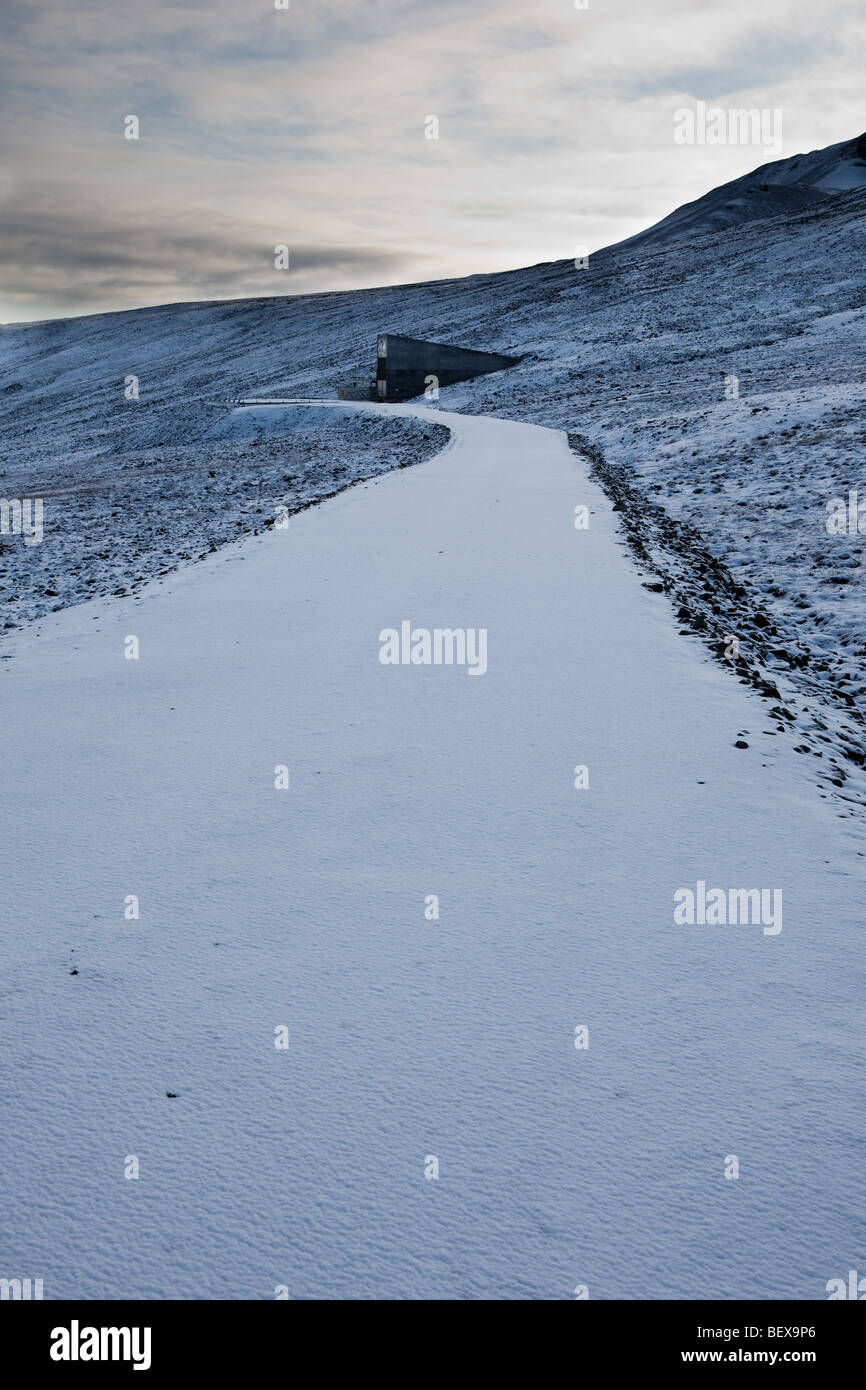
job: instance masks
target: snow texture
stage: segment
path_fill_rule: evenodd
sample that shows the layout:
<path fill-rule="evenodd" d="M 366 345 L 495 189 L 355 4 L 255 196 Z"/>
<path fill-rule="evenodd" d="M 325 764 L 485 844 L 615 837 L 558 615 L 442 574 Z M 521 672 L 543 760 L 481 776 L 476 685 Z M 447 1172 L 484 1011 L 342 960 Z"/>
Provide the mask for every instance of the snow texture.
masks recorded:
<path fill-rule="evenodd" d="M 50 499 L 41 547 L 4 536 L 0 575 L 11 601 L 1 660 L 3 1043 L 0 1276 L 43 1278 L 46 1298 L 271 1298 L 281 1284 L 296 1298 L 573 1298 L 756 1298 L 824 1299 L 827 1281 L 863 1264 L 862 819 L 864 584 L 861 535 L 829 535 L 825 506 L 863 480 L 863 189 L 851 186 L 847 146 L 808 167 L 821 200 L 721 232 L 707 231 L 502 275 L 344 295 L 177 306 L 0 330 L 0 409 L 7 439 L 0 493 Z M 370 365 L 377 329 L 528 355 L 515 369 L 445 389 L 434 406 L 356 407 L 321 400 Z M 408 620 L 413 626 L 487 629 L 489 670 L 380 663 L 380 632 Z M 677 924 L 673 895 L 697 885 L 782 890 L 784 926 Z M 737 662 L 717 649 L 731 622 L 744 638 Z M 245 396 L 311 399 L 305 404 L 238 406 Z M 266 526 L 278 505 L 293 512 L 288 529 Z M 123 398 L 128 375 L 141 379 L 140 400 Z"/>
<path fill-rule="evenodd" d="M 51 1297 L 268 1298 L 281 1283 L 296 1297 L 567 1297 L 583 1282 L 593 1297 L 818 1297 L 862 1247 L 863 1060 L 852 1030 L 864 991 L 858 840 L 814 794 L 797 755 L 764 727 L 763 704 L 676 632 L 665 596 L 649 593 L 623 557 L 614 512 L 558 432 L 501 421 L 444 416 L 456 442 L 434 461 L 362 485 L 125 599 L 80 604 L 12 637 L 4 687 L 3 773 L 14 816 L 2 840 L 2 877 L 12 904 L 4 1012 L 4 1267 L 33 1271 Z M 408 618 L 416 625 L 488 628 L 489 670 L 476 680 L 457 667 L 382 666 L 378 633 Z M 784 928 L 675 926 L 672 895 L 695 881 L 783 889 Z M 140 896 L 141 920 L 123 920 L 127 894 Z M 590 788 L 574 790 L 574 764 L 589 766 Z M 289 790 L 274 789 L 274 766 L 290 767 Z M 575 505 L 590 507 L 589 530 L 574 529 Z M 130 633 L 141 639 L 139 661 L 122 657 Z M 739 1156 L 740 1181 L 723 1178 L 727 1156 Z M 573 1047 L 577 1025 L 590 1028 L 589 1050 Z M 441 917 L 425 920 L 425 897 L 436 893 Z M 129 1155 L 141 1162 L 137 1182 L 122 1176 Z M 427 1157 L 439 1158 L 439 1180 L 424 1180 Z M 273 1045 L 279 1025 L 291 1033 L 287 1052 Z"/>
<path fill-rule="evenodd" d="M 866 501 L 863 472 L 866 290 L 862 253 L 866 190 L 847 187 L 862 139 L 764 166 L 743 182 L 810 189 L 836 175 L 845 185 L 802 210 L 769 217 L 757 194 L 742 225 L 646 245 L 632 241 L 593 255 L 586 270 L 563 261 L 511 273 L 363 292 L 174 306 L 0 329 L 0 416 L 7 441 L 0 496 L 45 496 L 50 542 L 26 550 L 18 537 L 4 540 L 9 623 L 95 592 L 113 593 L 268 521 L 277 505 L 301 506 L 390 463 L 385 455 L 365 463 L 347 442 L 307 449 L 294 439 L 288 464 L 285 439 L 243 443 L 218 436 L 232 401 L 245 396 L 324 397 L 373 364 L 378 330 L 527 355 L 516 368 L 442 390 L 441 407 L 529 421 L 578 433 L 673 519 L 688 524 L 744 593 L 739 613 L 763 611 L 775 629 L 772 642 L 757 643 L 753 624 L 743 634 L 745 655 L 780 687 L 804 745 L 817 754 L 828 730 L 833 747 L 814 763 L 822 792 L 862 803 L 866 701 L 866 574 L 861 536 L 827 533 L 828 506 L 855 490 Z M 442 441 L 432 439 L 392 451 L 398 463 L 433 453 Z M 54 488 L 89 498 L 86 517 L 78 500 L 68 517 L 51 500 Z M 124 399 L 127 376 L 140 379 L 140 400 Z M 703 200 L 711 218 L 724 188 Z M 698 573 L 687 588 L 705 587 Z"/>
<path fill-rule="evenodd" d="M 239 430 L 236 415 L 208 401 L 189 401 L 166 416 L 136 409 L 131 428 L 114 435 L 107 426 L 97 447 L 69 454 L 53 444 L 49 453 L 40 454 L 28 436 L 19 452 L 10 447 L 0 485 L 6 498 L 42 498 L 44 542 L 28 546 L 21 535 L 0 536 L 0 583 L 5 594 L 0 629 L 11 630 L 25 622 L 97 595 L 134 593 L 145 582 L 182 564 L 196 561 L 239 536 L 255 533 L 363 478 L 420 461 L 443 448 L 448 433 L 440 426 L 419 428 L 414 421 L 375 418 L 331 410 L 283 412 L 263 429 L 254 411 L 244 412 Z M 43 435 L 57 424 L 51 414 L 42 424 Z"/>

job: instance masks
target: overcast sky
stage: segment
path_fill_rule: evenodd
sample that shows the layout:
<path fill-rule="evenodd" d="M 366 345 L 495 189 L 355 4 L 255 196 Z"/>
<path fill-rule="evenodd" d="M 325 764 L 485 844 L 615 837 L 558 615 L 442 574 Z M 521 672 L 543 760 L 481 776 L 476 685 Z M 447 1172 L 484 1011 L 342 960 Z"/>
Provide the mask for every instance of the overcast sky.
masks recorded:
<path fill-rule="evenodd" d="M 584 11 L 568 0 L 294 0 L 278 11 L 272 0 L 1 0 L 2 162 L 0 172 L 0 320 L 31 319 L 185 300 L 344 289 L 504 269 L 573 255 L 576 245 L 598 248 L 636 232 L 692 198 L 778 155 L 755 146 L 685 146 L 674 143 L 674 112 L 702 100 L 721 107 L 782 108 L 784 157 L 848 138 L 866 129 L 862 88 L 866 57 L 866 6 L 855 0 L 592 0 Z M 275 246 L 289 246 L 289 271 L 274 268 Z M 125 118 L 140 120 L 140 139 L 124 138 Z M 430 115 L 438 118 L 438 139 L 426 138 Z"/>

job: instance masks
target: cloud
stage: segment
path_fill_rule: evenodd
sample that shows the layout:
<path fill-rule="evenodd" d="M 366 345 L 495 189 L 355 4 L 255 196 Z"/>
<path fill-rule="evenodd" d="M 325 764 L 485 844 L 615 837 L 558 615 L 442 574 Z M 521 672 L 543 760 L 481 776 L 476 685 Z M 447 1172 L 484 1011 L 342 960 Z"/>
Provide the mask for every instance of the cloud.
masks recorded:
<path fill-rule="evenodd" d="M 424 261 L 390 246 L 299 242 L 289 246 L 289 270 L 275 268 L 276 243 L 253 239 L 242 222 L 179 230 L 169 218 L 144 222 L 123 209 L 104 214 L 97 209 L 35 210 L 31 205 L 3 217 L 0 250 L 4 266 L 6 317 L 18 318 L 87 311 L 95 305 L 134 305 L 174 300 L 305 293 L 327 284 L 335 287 L 384 284 L 407 279 L 423 279 L 429 270 Z"/>
<path fill-rule="evenodd" d="M 764 29 L 750 34 L 747 40 L 717 54 L 714 62 L 687 63 L 660 70 L 651 76 L 634 78 L 628 85 L 628 95 L 632 97 L 665 92 L 688 92 L 696 99 L 715 101 L 725 98 L 735 98 L 740 92 L 767 89 L 782 81 L 789 81 L 818 68 L 819 64 L 836 57 L 842 52 L 839 36 L 826 26 L 817 12 L 808 31 L 799 30 L 789 35 Z"/>
<path fill-rule="evenodd" d="M 678 205 L 762 162 L 754 150 L 687 151 L 672 142 L 672 112 L 686 100 L 747 93 L 750 104 L 785 107 L 786 153 L 849 137 L 864 125 L 858 109 L 865 20 L 851 0 L 819 13 L 805 0 L 737 0 L 701 7 L 685 0 L 592 0 L 585 12 L 562 0 L 527 6 L 523 0 L 376 0 L 358 7 L 322 0 L 276 11 L 271 0 L 213 0 L 205 6 L 149 0 L 147 5 L 85 0 L 64 7 L 45 0 L 6 0 L 6 35 L 0 58 L 5 153 L 0 178 L 0 273 L 8 290 L 0 314 L 38 316 L 223 295 L 303 292 L 501 269 L 570 255 L 575 242 L 597 247 L 647 225 Z M 274 286 L 273 246 L 290 246 L 293 269 Z M 140 118 L 141 140 L 124 140 L 123 122 L 130 113 Z M 439 140 L 424 138 L 429 115 L 439 119 Z"/>

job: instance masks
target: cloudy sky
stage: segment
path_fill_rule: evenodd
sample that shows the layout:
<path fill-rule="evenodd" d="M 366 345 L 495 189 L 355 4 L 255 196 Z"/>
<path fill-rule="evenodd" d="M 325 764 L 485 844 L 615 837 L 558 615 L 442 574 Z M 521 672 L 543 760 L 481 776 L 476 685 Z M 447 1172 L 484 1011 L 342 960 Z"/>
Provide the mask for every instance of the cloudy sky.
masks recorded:
<path fill-rule="evenodd" d="M 585 10 L 570 0 L 288 0 L 288 9 L 260 0 L 2 0 L 2 161 L 0 171 L 0 321 L 23 320 L 185 300 L 344 289 L 510 268 L 573 255 L 577 245 L 596 249 L 638 231 L 679 205 L 771 158 L 760 146 L 685 146 L 674 143 L 674 112 L 702 100 L 720 106 L 782 108 L 784 156 L 849 138 L 866 130 L 862 75 L 866 64 L 866 7 L 856 0 L 589 0 Z M 275 246 L 289 247 L 289 270 L 275 269 Z M 129 115 L 139 118 L 139 140 L 124 137 Z"/>

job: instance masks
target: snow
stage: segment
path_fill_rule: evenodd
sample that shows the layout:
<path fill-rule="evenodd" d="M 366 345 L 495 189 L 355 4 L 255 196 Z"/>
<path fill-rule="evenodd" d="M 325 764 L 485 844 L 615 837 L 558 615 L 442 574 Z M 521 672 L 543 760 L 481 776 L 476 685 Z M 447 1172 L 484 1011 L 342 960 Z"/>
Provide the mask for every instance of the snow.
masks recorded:
<path fill-rule="evenodd" d="M 862 137 L 803 154 L 769 162 L 736 179 L 712 189 L 702 197 L 678 208 L 657 223 L 620 244 L 624 247 L 669 245 L 673 239 L 738 228 L 745 223 L 784 215 L 787 219 L 814 208 L 820 209 L 827 197 L 866 186 L 866 161 L 861 154 Z"/>
<path fill-rule="evenodd" d="M 309 429 L 330 426 L 337 420 L 348 423 L 366 418 L 352 408 L 351 403 L 332 403 L 314 404 L 301 401 L 296 403 L 288 403 L 285 408 L 276 408 L 272 405 L 237 408 L 211 426 L 207 437 L 215 439 L 245 440 L 301 432 Z"/>
<path fill-rule="evenodd" d="M 167 421 L 146 408 L 128 427 L 137 447 L 119 446 L 108 427 L 100 450 L 57 450 L 48 462 L 28 439 L 17 458 L 14 445 L 6 458 L 6 475 L 0 483 L 6 497 L 42 499 L 44 543 L 27 546 L 19 535 L 0 539 L 0 582 L 5 592 L 0 628 L 6 630 L 101 593 L 126 594 L 180 564 L 195 562 L 237 537 L 264 529 L 285 512 L 294 513 L 361 479 L 397 467 L 406 467 L 439 451 L 448 438 L 444 428 L 422 429 L 411 419 L 385 419 L 313 407 L 270 417 L 266 432 L 256 411 L 235 412 L 197 401 L 175 404 Z M 47 425 L 60 424 L 49 412 Z"/>
<path fill-rule="evenodd" d="M 558 430 L 410 407 L 370 407 L 367 414 L 434 419 L 451 429 L 451 448 L 414 468 L 381 475 L 123 598 L 94 600 L 49 616 L 8 638 L 0 753 L 9 806 L 0 853 L 6 903 L 3 1032 L 3 1269 L 44 1278 L 46 1298 L 271 1298 L 283 1283 L 293 1298 L 569 1297 L 583 1283 L 592 1297 L 819 1298 L 864 1248 L 860 1195 L 864 1075 L 857 1023 L 863 995 L 862 856 L 852 822 L 816 796 L 805 762 L 767 720 L 766 706 L 678 631 L 665 595 L 649 592 L 623 550 L 616 515 Z M 416 625 L 487 628 L 489 671 L 480 679 L 450 667 L 387 667 L 378 662 L 379 632 L 408 618 Z M 697 882 L 783 890 L 784 928 L 675 926 L 674 892 Z M 140 896 L 141 920 L 124 920 L 126 895 Z M 574 790 L 575 765 L 589 766 L 590 788 Z M 589 530 L 574 529 L 574 507 L 590 507 Z M 274 789 L 274 767 L 289 767 L 289 790 Z M 440 896 L 440 919 L 425 920 L 427 895 Z M 577 1025 L 590 1028 L 589 1050 L 573 1047 Z M 140 638 L 139 660 L 123 659 L 128 636 Z M 723 1177 L 728 1155 L 739 1157 L 739 1181 Z M 130 1155 L 141 1163 L 138 1181 L 122 1176 Z M 278 1026 L 289 1027 L 288 1051 L 273 1046 Z M 423 1177 L 430 1155 L 440 1162 L 438 1181 Z"/>
<path fill-rule="evenodd" d="M 859 540 L 826 533 L 827 504 L 864 485 L 863 189 L 816 195 L 813 184 L 850 163 L 855 141 L 757 169 L 744 184 L 807 188 L 818 201 L 794 213 L 760 218 L 761 198 L 749 204 L 754 219 L 725 232 L 613 247 L 593 255 L 586 271 L 564 261 L 504 274 L 354 293 L 172 306 L 51 323 L 0 327 L 0 413 L 6 446 L 0 468 L 0 496 L 46 498 L 46 542 L 30 548 L 3 537 L 0 564 L 7 627 L 94 595 L 125 592 L 271 520 L 281 505 L 294 511 L 370 474 L 433 455 L 443 438 L 347 435 L 344 423 L 237 441 L 231 409 L 240 397 L 335 398 L 340 383 L 373 365 L 378 330 L 527 355 L 516 368 L 442 390 L 440 406 L 456 411 L 506 417 L 579 432 L 680 522 L 691 525 L 745 592 L 741 611 L 764 610 L 780 639 L 754 655 L 776 683 L 792 686 L 788 707 L 806 737 L 829 723 L 837 762 L 829 786 L 844 780 L 856 802 L 866 794 L 862 751 L 865 725 L 866 573 Z M 128 374 L 140 377 L 140 400 L 123 398 Z M 703 206 L 711 214 L 725 190 L 713 190 Z M 739 399 L 726 399 L 726 378 L 736 377 Z"/>
<path fill-rule="evenodd" d="M 863 188 L 866 184 L 866 161 L 860 160 L 851 160 L 837 166 L 819 182 L 815 186 L 821 190 L 832 191 L 842 191 Z"/>
<path fill-rule="evenodd" d="M 825 1297 L 827 1281 L 862 1263 L 862 818 L 866 707 L 863 536 L 827 534 L 827 504 L 863 483 L 863 187 L 851 187 L 854 141 L 759 169 L 577 270 L 569 260 L 504 274 L 346 294 L 185 305 L 0 329 L 1 496 L 45 498 L 45 541 L 0 540 L 4 938 L 0 1276 L 45 1278 L 45 1297 L 271 1298 L 278 1284 L 306 1297 L 570 1297 L 579 1282 L 595 1297 Z M 516 368 L 442 390 L 437 407 L 366 407 L 332 400 L 340 383 L 371 369 L 379 330 L 526 356 Z M 488 630 L 488 672 L 472 681 L 461 668 L 381 665 L 379 633 L 403 623 Z M 783 891 L 784 927 L 674 925 L 674 893 L 697 885 Z M 727 633 L 740 634 L 740 660 L 721 655 Z M 141 920 L 124 919 L 129 894 L 141 897 Z M 122 1177 L 128 1155 L 140 1157 L 140 1180 Z M 424 1180 L 426 1156 L 439 1156 L 440 1179 Z M 578 505 L 591 507 L 589 531 L 573 526 Z M 740 1157 L 739 1181 L 722 1176 L 728 1155 Z M 575 766 L 589 766 L 589 789 L 574 789 Z M 122 656 L 129 635 L 141 639 L 140 660 Z M 578 1025 L 590 1027 L 589 1051 L 573 1047 Z"/>

